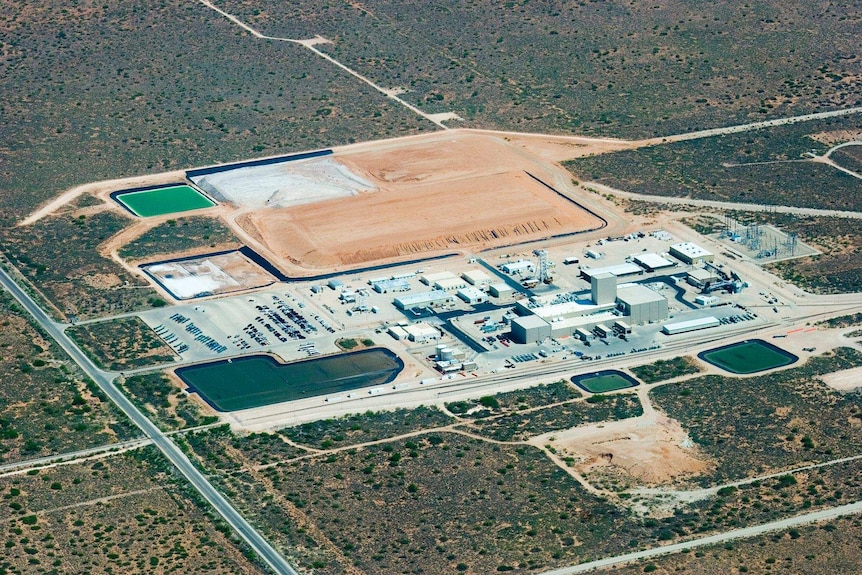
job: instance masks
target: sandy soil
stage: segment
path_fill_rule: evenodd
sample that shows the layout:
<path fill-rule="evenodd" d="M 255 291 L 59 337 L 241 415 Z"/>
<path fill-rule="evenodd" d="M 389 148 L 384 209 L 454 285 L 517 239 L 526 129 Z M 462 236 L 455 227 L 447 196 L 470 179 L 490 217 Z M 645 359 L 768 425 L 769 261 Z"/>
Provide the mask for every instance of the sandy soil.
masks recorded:
<path fill-rule="evenodd" d="M 547 161 L 560 162 L 576 158 L 641 147 L 643 143 L 638 141 L 572 136 L 558 136 L 546 134 L 535 134 L 511 132 L 499 132 L 487 130 L 464 130 L 476 134 L 482 134 L 499 137 L 512 145 Z"/>
<path fill-rule="evenodd" d="M 652 417 L 646 416 L 627 420 L 589 425 L 554 433 L 542 440 L 565 454 L 581 458 L 583 462 L 575 467 L 583 473 L 599 467 L 614 467 L 625 472 L 642 484 L 653 485 L 667 483 L 676 479 L 701 473 L 710 467 L 710 463 L 698 457 L 698 452 L 679 422 L 658 412 Z"/>
<path fill-rule="evenodd" d="M 849 141 L 862 139 L 862 129 L 848 129 L 842 130 L 828 131 L 812 134 L 809 137 L 821 143 L 829 145 L 833 145 Z"/>
<path fill-rule="evenodd" d="M 269 252 L 298 266 L 320 269 L 409 256 L 413 257 L 451 250 L 475 250 L 539 239 L 562 233 L 587 230 L 599 226 L 599 220 L 543 186 L 526 174 L 527 169 L 539 177 L 548 177 L 541 160 L 522 153 L 499 138 L 466 133 L 420 140 L 412 139 L 397 146 L 390 145 L 345 151 L 336 154 L 336 159 L 375 184 L 378 191 L 352 197 L 281 209 L 259 210 L 241 220 L 250 235 L 260 238 Z"/>
<path fill-rule="evenodd" d="M 862 368 L 853 368 L 836 372 L 822 376 L 823 381 L 829 386 L 839 391 L 851 391 L 862 387 Z"/>

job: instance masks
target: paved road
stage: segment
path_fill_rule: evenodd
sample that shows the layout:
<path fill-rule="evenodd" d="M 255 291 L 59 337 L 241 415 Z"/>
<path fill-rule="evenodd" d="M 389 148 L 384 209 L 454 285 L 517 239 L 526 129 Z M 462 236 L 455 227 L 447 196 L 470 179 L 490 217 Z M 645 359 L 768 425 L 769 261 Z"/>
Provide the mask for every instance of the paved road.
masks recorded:
<path fill-rule="evenodd" d="M 192 485 L 215 509 L 222 517 L 277 574 L 299 575 L 261 534 L 256 531 L 239 513 L 208 481 L 177 446 L 163 433 L 113 384 L 112 375 L 96 367 L 73 343 L 64 333 L 61 326 L 53 322 L 45 313 L 14 281 L 4 270 L 0 269 L 0 282 L 33 317 L 41 326 L 103 391 L 144 433 L 169 460 L 173 463 Z"/>
<path fill-rule="evenodd" d="M 707 546 L 714 545 L 737 539 L 747 538 L 762 534 L 791 528 L 811 523 L 833 519 L 862 512 L 862 502 L 854 503 L 797 516 L 764 524 L 735 530 L 697 539 L 642 551 L 634 552 L 544 572 L 538 575 L 573 575 L 587 572 L 606 567 L 623 564 L 680 552 L 684 550 Z"/>

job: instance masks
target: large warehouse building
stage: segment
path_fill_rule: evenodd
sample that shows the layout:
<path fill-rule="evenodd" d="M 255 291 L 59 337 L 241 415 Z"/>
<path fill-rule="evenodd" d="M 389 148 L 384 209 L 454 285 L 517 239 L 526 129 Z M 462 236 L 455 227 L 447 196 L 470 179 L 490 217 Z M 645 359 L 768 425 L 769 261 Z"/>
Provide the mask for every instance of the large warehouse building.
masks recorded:
<path fill-rule="evenodd" d="M 512 321 L 511 326 L 513 341 L 526 343 L 542 341 L 552 336 L 551 326 L 549 322 L 536 315 L 527 315 L 529 316 L 519 317 Z"/>
<path fill-rule="evenodd" d="M 617 292 L 617 300 L 618 306 L 625 316 L 629 317 L 629 323 L 641 324 L 668 319 L 668 302 L 665 297 L 649 288 L 639 284 L 628 284 L 619 288 Z"/>

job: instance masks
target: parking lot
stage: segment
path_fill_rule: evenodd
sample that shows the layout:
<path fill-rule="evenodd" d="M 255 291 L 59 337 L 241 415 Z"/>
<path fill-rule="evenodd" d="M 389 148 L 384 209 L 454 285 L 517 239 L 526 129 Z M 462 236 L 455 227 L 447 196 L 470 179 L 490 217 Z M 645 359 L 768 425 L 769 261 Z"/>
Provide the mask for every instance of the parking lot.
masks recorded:
<path fill-rule="evenodd" d="M 279 354 L 292 359 L 310 357 L 337 350 L 334 344 L 336 330 L 333 320 L 315 306 L 304 301 L 290 290 L 282 288 L 277 290 L 269 290 L 250 295 L 212 300 L 202 303 L 177 306 L 168 310 L 152 310 L 141 314 L 142 319 L 185 360 L 195 361 L 244 352 L 277 350 Z"/>

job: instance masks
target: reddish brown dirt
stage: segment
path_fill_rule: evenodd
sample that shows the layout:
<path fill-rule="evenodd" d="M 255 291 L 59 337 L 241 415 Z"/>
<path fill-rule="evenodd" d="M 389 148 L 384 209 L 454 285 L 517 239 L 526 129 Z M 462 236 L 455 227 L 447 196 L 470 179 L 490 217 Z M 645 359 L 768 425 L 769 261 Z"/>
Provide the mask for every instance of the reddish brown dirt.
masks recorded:
<path fill-rule="evenodd" d="M 280 258 L 305 268 L 326 268 L 357 265 L 369 262 L 408 256 L 427 255 L 454 249 L 470 251 L 538 239 L 562 233 L 587 230 L 599 226 L 599 220 L 529 177 L 525 172 L 529 171 L 544 179 L 548 177 L 548 165 L 497 138 L 472 134 L 459 134 L 444 139 L 410 140 L 400 144 L 340 153 L 335 157 L 354 171 L 373 182 L 379 190 L 352 197 L 281 209 L 261 210 L 250 214 L 240 222 L 250 234 L 260 238 L 268 250 Z"/>
<path fill-rule="evenodd" d="M 625 472 L 639 483 L 648 485 L 669 483 L 676 479 L 700 474 L 710 467 L 710 463 L 701 457 L 694 447 L 682 447 L 688 436 L 677 421 L 662 414 L 656 414 L 653 421 L 644 417 L 585 426 L 556 433 L 550 443 L 563 453 L 583 458 L 577 469 L 582 472 L 603 467 L 612 467 Z"/>

